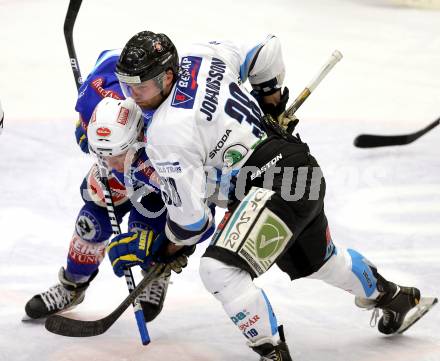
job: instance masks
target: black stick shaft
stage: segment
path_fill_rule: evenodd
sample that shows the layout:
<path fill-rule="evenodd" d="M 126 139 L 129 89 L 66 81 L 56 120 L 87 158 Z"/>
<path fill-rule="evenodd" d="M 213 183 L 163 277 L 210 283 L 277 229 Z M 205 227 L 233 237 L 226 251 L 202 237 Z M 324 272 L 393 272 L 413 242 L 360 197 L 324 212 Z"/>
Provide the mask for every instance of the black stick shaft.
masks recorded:
<path fill-rule="evenodd" d="M 64 31 L 65 39 L 67 46 L 70 62 L 76 85 L 78 90 L 83 83 L 80 70 L 79 65 L 76 54 L 73 39 L 73 30 L 76 19 L 82 3 L 82 0 L 71 0 L 69 5 L 65 19 L 64 26 Z"/>

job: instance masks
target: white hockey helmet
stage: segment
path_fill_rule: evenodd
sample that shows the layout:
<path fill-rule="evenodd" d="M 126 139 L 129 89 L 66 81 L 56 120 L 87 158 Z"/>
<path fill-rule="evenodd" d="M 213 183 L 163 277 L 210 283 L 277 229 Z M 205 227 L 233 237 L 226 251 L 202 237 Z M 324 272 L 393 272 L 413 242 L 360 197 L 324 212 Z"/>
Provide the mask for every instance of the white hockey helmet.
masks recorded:
<path fill-rule="evenodd" d="M 143 124 L 142 109 L 130 98 L 123 100 L 119 100 L 108 97 L 101 100 L 96 107 L 92 115 L 88 126 L 87 133 L 89 148 L 93 153 L 104 156 L 116 156 L 121 154 L 128 150 L 130 146 L 138 141 L 139 134 L 143 131 Z"/>

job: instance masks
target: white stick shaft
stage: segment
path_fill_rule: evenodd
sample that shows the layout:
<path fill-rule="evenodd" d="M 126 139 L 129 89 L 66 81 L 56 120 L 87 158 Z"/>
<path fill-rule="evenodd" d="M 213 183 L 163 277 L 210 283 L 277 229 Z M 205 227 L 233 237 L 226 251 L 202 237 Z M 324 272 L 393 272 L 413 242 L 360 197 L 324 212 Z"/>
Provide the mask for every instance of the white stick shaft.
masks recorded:
<path fill-rule="evenodd" d="M 310 91 L 312 93 L 317 86 L 327 75 L 334 66 L 341 60 L 343 56 L 341 52 L 337 50 L 335 50 L 332 54 L 327 62 L 322 68 L 318 74 L 307 87 Z"/>
<path fill-rule="evenodd" d="M 336 64 L 338 62 L 342 59 L 343 56 L 341 52 L 337 50 L 335 50 L 329 59 L 326 63 L 321 69 L 318 74 L 302 92 L 298 96 L 292 104 L 286 111 L 287 114 L 294 114 L 297 110 L 314 90 L 330 71 Z"/>

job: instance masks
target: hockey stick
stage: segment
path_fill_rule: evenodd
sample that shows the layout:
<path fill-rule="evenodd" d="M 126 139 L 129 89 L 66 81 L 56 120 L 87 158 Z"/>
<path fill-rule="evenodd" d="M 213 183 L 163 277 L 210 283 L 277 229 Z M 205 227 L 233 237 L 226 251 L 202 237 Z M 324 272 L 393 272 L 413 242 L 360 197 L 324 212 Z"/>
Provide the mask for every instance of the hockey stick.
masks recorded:
<path fill-rule="evenodd" d="M 107 316 L 101 319 L 91 321 L 71 319 L 64 317 L 61 315 L 53 315 L 47 318 L 45 325 L 46 329 L 51 332 L 59 335 L 71 337 L 88 337 L 100 335 L 107 331 L 117 320 L 123 313 L 136 299 L 147 285 L 159 275 L 165 273 L 169 270 L 169 266 L 161 264 L 156 266 L 158 268 L 151 268 L 149 273 L 147 273 L 138 285 L 130 293 L 116 309 Z"/>
<path fill-rule="evenodd" d="M 64 25 L 64 34 L 71 65 L 72 70 L 75 80 L 76 86 L 78 91 L 83 82 L 81 75 L 73 41 L 73 30 L 78 13 L 82 4 L 82 0 L 70 0 L 69 6 L 66 15 Z"/>
<path fill-rule="evenodd" d="M 335 50 L 316 76 L 309 84 L 298 96 L 285 112 L 287 116 L 294 114 L 320 83 L 327 75 L 332 69 L 343 57 L 342 52 Z M 295 126 L 295 124 L 292 120 L 288 125 L 287 130 L 290 133 L 292 133 Z"/>
<path fill-rule="evenodd" d="M 73 39 L 73 30 L 78 13 L 82 4 L 82 0 L 70 0 L 69 6 L 66 15 L 64 25 L 64 33 L 72 70 L 75 79 L 75 83 L 78 91 L 82 83 L 82 79 L 78 61 L 75 50 Z M 114 206 L 110 191 L 107 168 L 102 159 L 98 158 L 98 162 L 101 181 L 103 185 L 103 191 L 107 210 L 112 229 L 114 234 L 122 234 L 114 211 Z M 150 341 L 150 339 L 144 317 L 143 311 L 139 301 L 135 298 L 133 298 L 133 306 L 138 327 L 143 345 L 147 345 Z M 134 278 L 130 269 L 125 269 L 124 274 L 129 292 L 132 292 L 135 288 L 135 283 Z M 45 321 L 50 323 L 51 316 Z"/>
<path fill-rule="evenodd" d="M 424 128 L 420 130 L 413 133 L 406 134 L 400 135 L 382 135 L 362 134 L 356 137 L 354 141 L 354 145 L 359 148 L 367 148 L 388 146 L 405 145 L 410 144 L 440 124 L 440 118 L 439 118 Z"/>

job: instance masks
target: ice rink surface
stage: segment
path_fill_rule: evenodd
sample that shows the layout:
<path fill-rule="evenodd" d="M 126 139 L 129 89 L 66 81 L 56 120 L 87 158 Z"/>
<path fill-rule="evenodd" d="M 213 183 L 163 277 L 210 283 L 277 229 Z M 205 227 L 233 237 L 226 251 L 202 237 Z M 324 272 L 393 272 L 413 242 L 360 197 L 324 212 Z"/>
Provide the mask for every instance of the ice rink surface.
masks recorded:
<path fill-rule="evenodd" d="M 311 79 L 334 49 L 339 49 L 345 56 L 296 114 L 301 120 L 298 130 L 320 162 L 328 183 L 326 207 L 334 241 L 342 246 L 356 248 L 377 265 L 384 276 L 403 285 L 415 285 L 426 295 L 440 295 L 440 129 L 434 130 L 409 146 L 365 150 L 354 148 L 351 141 L 360 133 L 397 134 L 418 130 L 440 116 L 440 12 L 392 6 L 385 1 L 333 0 L 222 1 L 216 2 L 171 0 L 166 2 L 99 0 L 83 0 L 75 31 L 76 48 L 83 75 L 87 74 L 101 50 L 122 47 L 134 33 L 147 29 L 168 34 L 178 45 L 188 42 L 242 37 L 259 39 L 260 34 L 272 32 L 281 38 L 287 70 L 286 83 L 294 97 Z M 66 338 L 48 333 L 42 324 L 21 323 L 25 302 L 34 294 L 57 282 L 57 269 L 64 264 L 76 215 L 82 204 L 78 187 L 93 160 L 81 153 L 74 140 L 75 104 L 76 92 L 62 33 L 67 0 L 0 0 L 0 98 L 6 113 L 5 128 L 0 141 L 0 361 L 112 361 L 163 360 L 200 361 L 257 360 L 215 299 L 204 290 L 198 275 L 198 262 L 205 246 L 200 246 L 182 275 L 174 276 L 162 314 L 149 327 L 152 343 L 147 347 L 141 346 L 133 315 L 130 310 L 104 335 L 87 339 Z M 385 337 L 369 326 L 370 314 L 355 307 L 352 296 L 317 281 L 302 280 L 291 283 L 286 275 L 275 267 L 256 282 L 264 288 L 285 331 L 295 361 L 440 361 L 440 307 L 436 308 L 402 337 Z M 95 319 L 110 313 L 126 295 L 125 281 L 114 276 L 106 259 L 83 304 L 70 313 L 77 318 Z"/>

